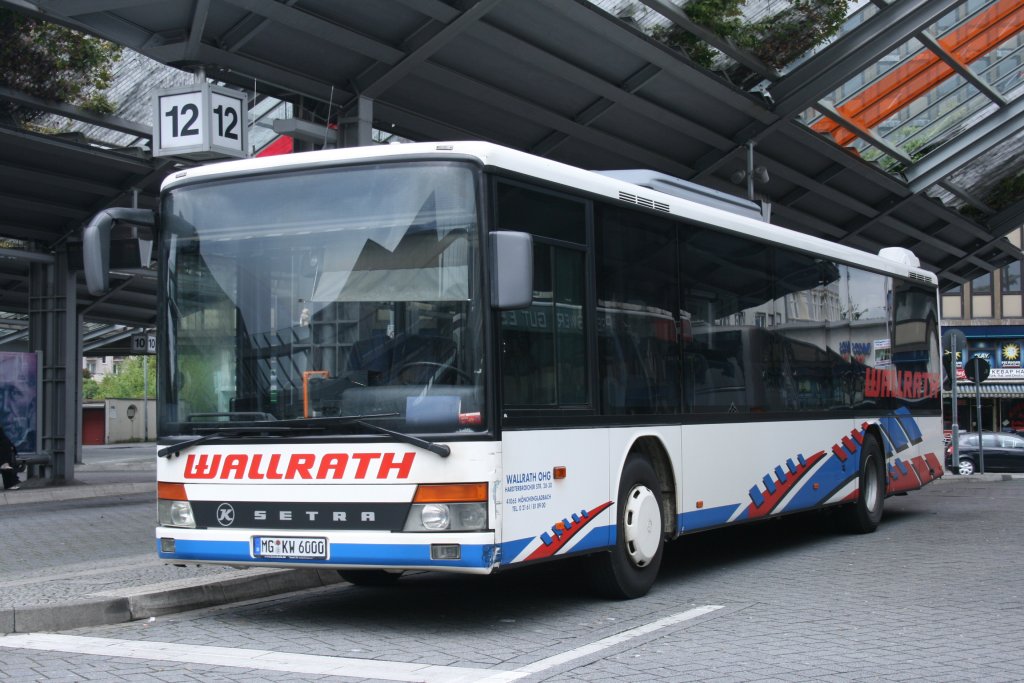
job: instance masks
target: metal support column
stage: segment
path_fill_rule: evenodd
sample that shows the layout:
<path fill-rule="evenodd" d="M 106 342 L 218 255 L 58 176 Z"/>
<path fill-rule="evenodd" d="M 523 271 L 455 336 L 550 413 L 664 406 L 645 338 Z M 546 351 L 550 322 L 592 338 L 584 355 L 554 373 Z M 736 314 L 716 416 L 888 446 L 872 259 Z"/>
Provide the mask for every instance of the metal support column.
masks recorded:
<path fill-rule="evenodd" d="M 80 460 L 80 384 L 81 332 L 77 313 L 76 276 L 68 267 L 68 256 L 65 249 L 56 253 L 53 264 L 31 263 L 29 310 L 29 348 L 42 354 L 42 392 L 36 403 L 42 440 L 42 451 L 50 456 L 49 466 L 44 466 L 46 478 L 54 482 L 63 483 L 74 479 L 74 464 Z"/>

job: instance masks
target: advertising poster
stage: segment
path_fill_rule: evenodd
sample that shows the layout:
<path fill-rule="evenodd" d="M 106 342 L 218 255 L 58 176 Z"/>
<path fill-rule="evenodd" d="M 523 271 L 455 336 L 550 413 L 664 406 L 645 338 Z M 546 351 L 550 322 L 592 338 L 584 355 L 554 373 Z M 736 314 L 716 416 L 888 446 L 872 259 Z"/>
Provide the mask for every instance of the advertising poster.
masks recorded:
<path fill-rule="evenodd" d="M 15 445 L 19 453 L 37 452 L 39 375 L 37 354 L 33 352 L 0 352 L 0 425 L 8 437 Z"/>

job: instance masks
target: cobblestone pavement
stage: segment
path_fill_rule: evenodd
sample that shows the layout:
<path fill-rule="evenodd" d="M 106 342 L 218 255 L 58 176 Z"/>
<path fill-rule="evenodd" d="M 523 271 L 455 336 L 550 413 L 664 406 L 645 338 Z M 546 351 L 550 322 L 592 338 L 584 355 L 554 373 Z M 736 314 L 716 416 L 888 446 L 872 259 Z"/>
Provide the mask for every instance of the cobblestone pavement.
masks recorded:
<path fill-rule="evenodd" d="M 811 515 L 695 536 L 671 545 L 657 586 L 646 598 L 619 603 L 594 599 L 579 585 L 577 567 L 561 563 L 492 577 L 408 576 L 391 589 L 356 588 L 346 584 L 128 623 L 66 631 L 54 637 L 68 639 L 48 650 L 7 647 L 22 634 L 0 637 L 0 680 L 321 680 L 327 672 L 342 680 L 767 681 L 1020 681 L 1024 675 L 1024 654 L 1018 646 L 1024 636 L 1024 479 L 1003 480 L 988 475 L 969 479 L 949 476 L 919 492 L 888 500 L 885 521 L 875 534 L 854 537 L 837 533 L 826 515 Z M 106 655 L 81 654 L 90 637 L 111 645 Z M 691 619 L 684 615 L 701 606 L 721 607 Z M 418 677 L 401 673 L 412 664 L 426 667 Z M 277 670 L 265 663 L 277 653 Z M 358 666 L 383 667 L 369 674 Z"/>

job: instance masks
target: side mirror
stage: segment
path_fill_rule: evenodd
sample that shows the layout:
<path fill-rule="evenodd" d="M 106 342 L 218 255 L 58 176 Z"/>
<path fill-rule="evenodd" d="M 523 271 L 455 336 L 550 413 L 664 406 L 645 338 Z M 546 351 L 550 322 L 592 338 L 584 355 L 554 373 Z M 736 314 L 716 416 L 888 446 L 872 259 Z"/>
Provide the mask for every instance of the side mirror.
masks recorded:
<path fill-rule="evenodd" d="M 82 234 L 83 248 L 83 264 L 88 291 L 96 297 L 109 291 L 109 275 L 111 267 L 118 268 L 139 268 L 148 267 L 152 250 L 153 230 L 155 223 L 155 215 L 153 211 L 145 209 L 119 208 L 108 208 L 95 215 L 84 229 Z M 117 251 L 113 264 L 111 260 L 112 232 L 116 221 L 144 227 L 139 236 L 124 240 L 114 240 Z"/>
<path fill-rule="evenodd" d="M 532 238 L 528 233 L 508 231 L 490 232 L 491 296 L 492 307 L 498 309 L 512 309 L 528 307 L 532 303 L 533 293 L 533 259 Z"/>

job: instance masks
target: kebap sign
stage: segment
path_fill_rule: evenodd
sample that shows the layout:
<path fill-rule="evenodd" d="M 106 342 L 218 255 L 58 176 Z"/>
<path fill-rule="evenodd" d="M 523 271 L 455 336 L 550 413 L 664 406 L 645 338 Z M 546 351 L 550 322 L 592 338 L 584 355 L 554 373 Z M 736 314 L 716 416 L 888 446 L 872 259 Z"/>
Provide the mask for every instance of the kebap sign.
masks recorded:
<path fill-rule="evenodd" d="M 153 156 L 175 156 L 201 160 L 229 157 L 247 157 L 247 137 L 248 127 L 246 94 L 205 82 L 156 91 L 154 95 L 154 141 Z"/>

